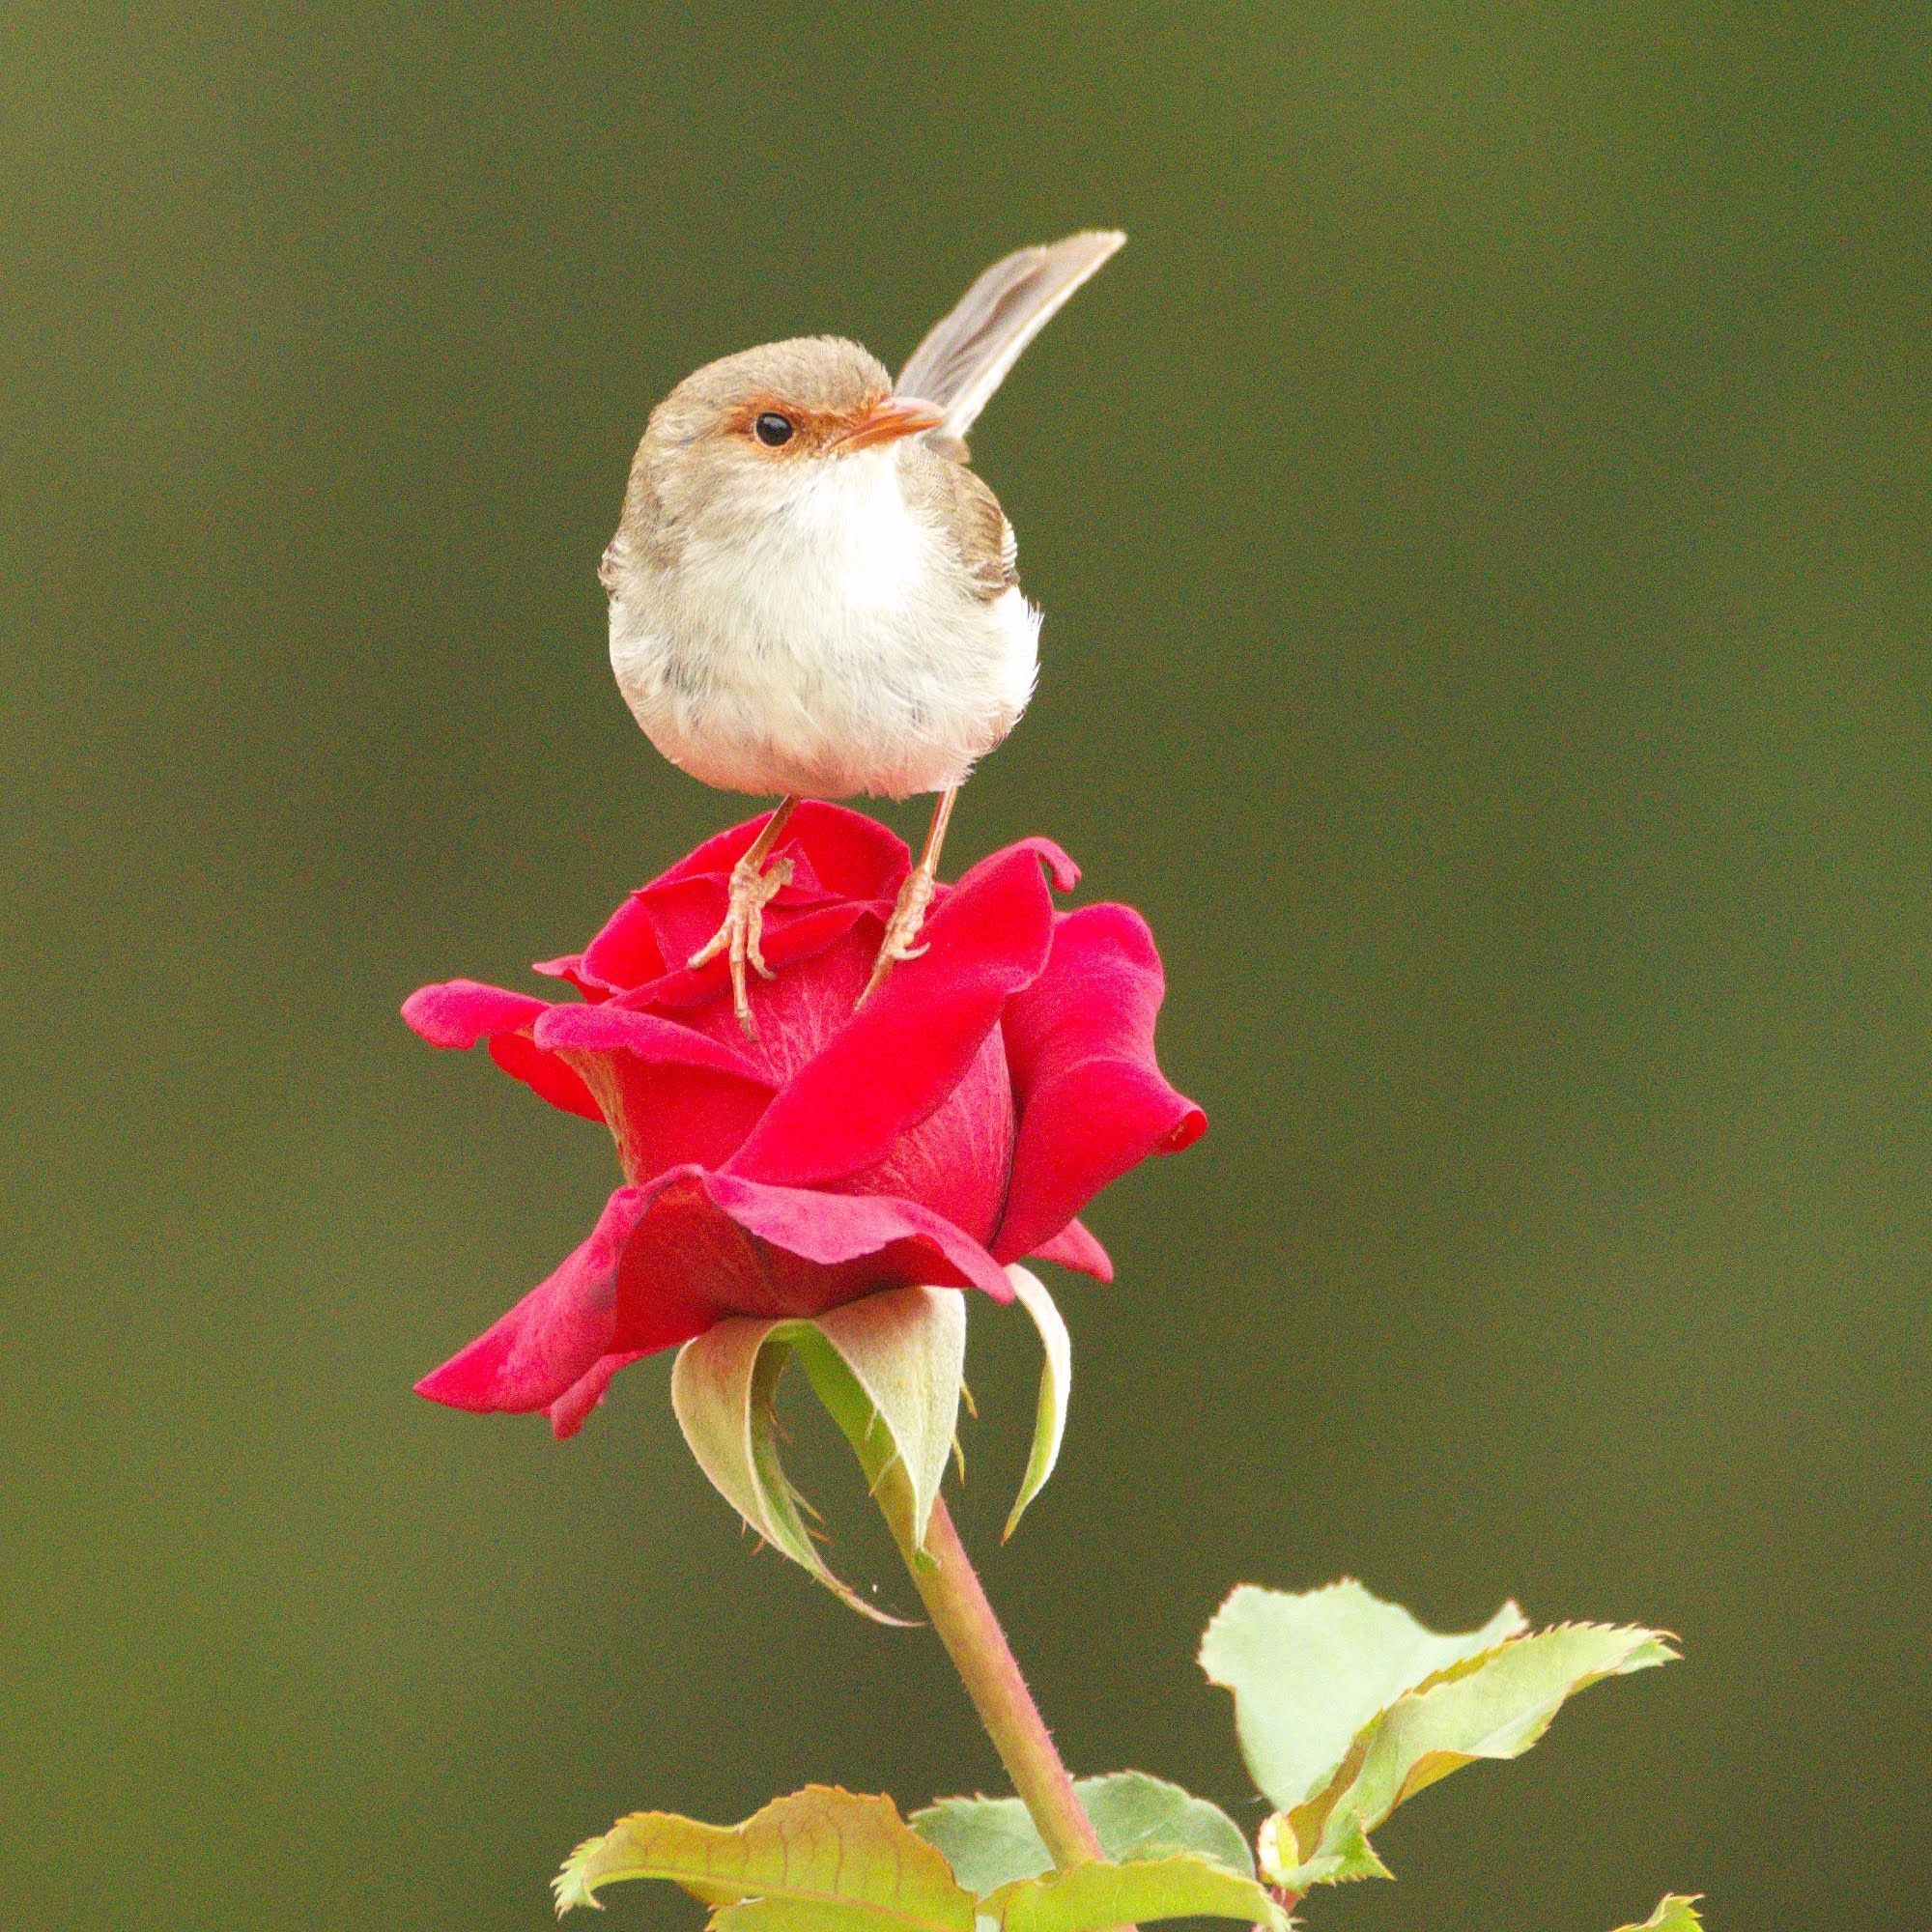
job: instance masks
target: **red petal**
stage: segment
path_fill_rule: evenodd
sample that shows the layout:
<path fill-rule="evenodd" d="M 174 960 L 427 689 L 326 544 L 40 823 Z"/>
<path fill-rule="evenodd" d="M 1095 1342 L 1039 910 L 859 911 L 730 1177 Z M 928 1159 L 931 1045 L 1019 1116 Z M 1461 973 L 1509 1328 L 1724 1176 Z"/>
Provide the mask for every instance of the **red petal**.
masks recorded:
<path fill-rule="evenodd" d="M 774 943 L 789 920 L 826 903 L 891 903 L 910 866 L 905 846 L 888 829 L 862 815 L 812 800 L 800 805 L 766 864 L 788 859 L 793 878 L 765 910 L 765 949 L 768 961 L 774 961 Z M 715 837 L 636 895 L 636 901 L 650 921 L 668 972 L 673 971 L 714 936 L 726 913 L 729 873 L 769 819 L 768 813 Z"/>
<path fill-rule="evenodd" d="M 796 844 L 809 859 L 811 869 L 826 894 L 846 900 L 892 900 L 912 867 L 907 846 L 890 829 L 865 814 L 819 801 L 807 801 L 801 805 L 787 829 L 786 846 Z"/>
<path fill-rule="evenodd" d="M 488 1049 L 491 1059 L 502 1069 L 561 1111 L 602 1122 L 606 1117 L 600 1105 L 579 1074 L 561 1059 L 535 1046 L 526 1035 L 512 1032 L 491 1039 Z"/>
<path fill-rule="evenodd" d="M 802 996 L 792 982 L 795 969 L 834 949 L 868 914 L 881 923 L 889 907 L 883 902 L 875 906 L 837 903 L 805 909 L 788 918 L 779 918 L 768 908 L 761 951 L 777 981 L 752 980 L 758 1024 L 758 1038 L 747 1043 L 729 1003 L 728 962 L 721 956 L 695 970 L 681 967 L 627 997 L 636 1002 L 674 1010 L 685 1023 L 744 1047 L 759 1064 L 781 1072 L 810 1057 L 766 1036 L 766 1015 L 776 1015 L 781 1037 L 819 1000 L 815 990 Z M 828 1018 L 822 1023 L 813 1018 L 810 1030 L 814 1051 L 833 1023 Z M 850 1010 L 857 985 L 845 997 L 837 1017 L 841 1021 Z M 870 971 L 871 947 L 863 948 L 865 971 Z"/>
<path fill-rule="evenodd" d="M 1072 1220 L 1057 1235 L 1032 1251 L 1032 1258 L 1045 1260 L 1090 1275 L 1104 1283 L 1114 1280 L 1113 1264 L 1105 1249 L 1080 1220 Z"/>
<path fill-rule="evenodd" d="M 667 1017 L 611 1002 L 593 1007 L 556 1006 L 548 1009 L 536 1024 L 532 1037 L 541 1047 L 554 1051 L 568 1048 L 581 1052 L 625 1051 L 654 1062 L 707 1068 L 768 1085 L 764 1075 L 738 1047 L 702 1034 Z"/>
<path fill-rule="evenodd" d="M 1153 1152 L 1179 1151 L 1205 1131 L 1205 1114 L 1167 1084 L 1155 1062 L 1154 1025 L 1164 984 L 1157 953 L 1145 923 L 1127 907 L 1099 904 L 1060 920 L 1046 970 L 1009 1008 L 1004 1025 L 1021 1122 L 1007 1214 L 993 1250 L 1003 1259 L 1018 1259 L 1059 1234 L 1099 1189 Z"/>
<path fill-rule="evenodd" d="M 611 1125 L 627 1179 L 642 1183 L 675 1165 L 719 1165 L 742 1145 L 769 1102 L 774 1085 L 745 1055 L 741 1041 L 727 1043 L 666 1017 L 611 1001 L 598 1007 L 556 1007 L 545 1014 L 535 1029 L 537 1040 L 574 1069 Z"/>
<path fill-rule="evenodd" d="M 578 1432 L 590 1412 L 601 1403 L 609 1383 L 619 1371 L 640 1358 L 640 1351 L 618 1351 L 604 1354 L 592 1369 L 546 1410 L 555 1438 L 564 1440 Z"/>
<path fill-rule="evenodd" d="M 910 1285 L 979 1287 L 999 1301 L 1010 1300 L 1011 1290 L 1001 1267 L 981 1246 L 935 1212 L 915 1203 L 885 1196 L 842 1196 L 761 1184 L 736 1176 L 688 1169 L 665 1179 L 632 1242 L 614 1344 L 642 1351 L 664 1348 L 717 1321 L 740 1315 L 767 1319 L 814 1316 L 880 1290 Z"/>
<path fill-rule="evenodd" d="M 547 1408 L 559 1435 L 576 1429 L 623 1360 L 676 1346 L 729 1316 L 807 1317 L 887 1288 L 913 1285 L 978 1287 L 1001 1301 L 1011 1299 L 1011 1288 L 993 1257 L 942 1217 L 915 1203 L 879 1196 L 838 1196 L 769 1186 L 692 1166 L 612 1193 L 593 1234 L 557 1270 L 462 1351 L 416 1385 L 419 1394 L 463 1409 L 523 1412 Z"/>
<path fill-rule="evenodd" d="M 659 979 L 673 962 L 665 958 L 654 923 L 639 893 L 633 893 L 619 907 L 580 956 L 550 963 L 567 970 L 569 977 L 606 993 L 619 992 Z"/>
<path fill-rule="evenodd" d="M 470 1049 L 482 1039 L 530 1025 L 551 1005 L 547 1001 L 465 980 L 422 986 L 406 1000 L 401 1009 L 404 1021 L 427 1042 L 440 1048 Z"/>
<path fill-rule="evenodd" d="M 797 808 L 775 852 L 794 858 L 797 883 L 814 895 L 866 899 L 894 896 L 910 867 L 910 856 L 903 842 L 886 827 L 867 815 L 823 801 L 806 800 Z M 714 836 L 642 890 L 646 891 L 700 875 L 724 880 L 769 820 L 768 812 Z"/>
<path fill-rule="evenodd" d="M 526 1412 L 557 1403 L 610 1352 L 616 1315 L 618 1268 L 625 1243 L 648 1201 L 644 1190 L 626 1186 L 611 1194 L 592 1234 L 547 1278 L 467 1348 L 416 1384 L 417 1394 L 467 1410 Z"/>
<path fill-rule="evenodd" d="M 732 1173 L 786 1184 L 821 1182 L 849 1176 L 885 1159 L 896 1138 L 932 1113 L 957 1087 L 1009 1001 L 1038 977 L 1051 942 L 1053 910 L 1035 852 L 1014 846 L 975 867 L 935 911 L 923 937 L 930 952 L 895 969 L 881 988 L 783 1088 L 730 1166 Z"/>
<path fill-rule="evenodd" d="M 491 1056 L 498 1065 L 557 1108 L 591 1120 L 603 1120 L 601 1108 L 577 1073 L 561 1060 L 538 1047 L 530 1037 L 533 1027 L 553 1007 L 541 999 L 463 980 L 422 987 L 405 1002 L 401 1012 L 407 1024 L 431 1045 L 463 1050 L 488 1039 Z"/>
<path fill-rule="evenodd" d="M 1001 861 L 1017 852 L 1028 853 L 1044 866 L 1055 890 L 1062 893 L 1070 892 L 1077 886 L 1082 875 L 1079 867 L 1055 840 L 1034 834 L 993 854 L 966 873 L 959 882 L 959 887 L 965 886 L 982 867 Z"/>

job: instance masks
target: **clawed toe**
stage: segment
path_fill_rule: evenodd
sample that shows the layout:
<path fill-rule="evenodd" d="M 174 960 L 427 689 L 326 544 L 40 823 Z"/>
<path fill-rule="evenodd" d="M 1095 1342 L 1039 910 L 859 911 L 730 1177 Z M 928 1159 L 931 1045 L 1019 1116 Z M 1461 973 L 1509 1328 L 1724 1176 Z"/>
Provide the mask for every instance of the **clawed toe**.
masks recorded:
<path fill-rule="evenodd" d="M 929 944 L 915 944 L 936 886 L 932 873 L 918 867 L 906 879 L 888 923 L 867 983 L 856 1004 L 862 1008 L 888 977 L 895 964 L 916 960 L 929 952 Z"/>
<path fill-rule="evenodd" d="M 748 1038 L 757 1036 L 748 995 L 747 964 L 767 981 L 776 976 L 763 957 L 761 947 L 763 907 L 793 879 L 792 861 L 783 858 L 762 871 L 757 865 L 740 861 L 730 877 L 728 907 L 724 921 L 713 937 L 689 958 L 688 965 L 696 969 L 725 952 L 732 989 L 734 1013 Z"/>

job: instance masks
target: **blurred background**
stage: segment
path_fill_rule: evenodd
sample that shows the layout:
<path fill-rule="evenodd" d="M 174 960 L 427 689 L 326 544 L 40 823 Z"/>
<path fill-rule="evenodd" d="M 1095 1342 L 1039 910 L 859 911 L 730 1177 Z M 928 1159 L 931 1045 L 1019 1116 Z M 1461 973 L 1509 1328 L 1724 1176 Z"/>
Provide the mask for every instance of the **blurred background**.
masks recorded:
<path fill-rule="evenodd" d="M 1120 1281 L 1061 1280 L 1078 1371 L 1065 1460 L 1015 1545 L 997 1549 L 1037 1367 L 1022 1319 L 976 1306 L 964 1521 L 1067 1755 L 1084 1771 L 1144 1765 L 1258 1817 L 1193 1645 L 1228 1586 L 1359 1577 L 1440 1625 L 1467 1627 L 1513 1593 L 1539 1618 L 1643 1619 L 1683 1633 L 1687 1663 L 1583 1698 L 1528 1761 L 1454 1779 L 1378 1834 L 1401 1881 L 1316 1898 L 1314 1927 L 1606 1931 L 1674 1889 L 1708 1892 L 1713 1927 L 1918 1922 L 1927 1852 L 1928 863 L 1932 33 L 1920 9 L 1520 4 L 1031 8 L 15 4 L 2 21 L 0 845 L 7 894 L 0 1523 L 0 1916 L 10 1927 L 539 1928 L 558 1859 L 621 1809 L 659 1804 L 728 1821 L 810 1778 L 923 1799 L 1000 1778 L 928 1633 L 873 1631 L 740 1533 L 677 1437 L 662 1361 L 632 1372 L 579 1439 L 431 1408 L 409 1387 L 576 1242 L 614 1177 L 609 1143 L 474 1063 L 428 1051 L 395 1018 L 415 983 L 459 974 L 504 981 L 586 937 L 626 889 L 751 807 L 690 783 L 648 751 L 611 683 L 595 567 L 648 406 L 697 361 L 781 333 L 842 330 L 896 361 L 984 264 L 1019 242 L 1118 222 L 1133 244 L 1030 351 L 974 438 L 1047 616 L 1038 700 L 965 795 L 951 861 L 1043 830 L 1153 920 L 1171 971 L 1163 1057 L 1213 1122 L 1199 1151 L 1136 1174 L 1093 1213 Z M 821 1453 L 847 1565 L 910 1598 L 853 1518 Z M 613 1926 L 697 1925 L 687 1900 L 613 1892 Z"/>

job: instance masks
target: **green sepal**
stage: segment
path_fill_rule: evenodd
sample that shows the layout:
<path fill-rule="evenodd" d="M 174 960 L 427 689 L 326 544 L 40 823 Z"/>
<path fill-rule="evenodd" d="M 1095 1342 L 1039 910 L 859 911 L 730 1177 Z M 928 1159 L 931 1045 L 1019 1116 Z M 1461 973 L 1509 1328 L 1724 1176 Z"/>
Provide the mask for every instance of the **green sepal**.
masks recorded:
<path fill-rule="evenodd" d="M 574 1851 L 554 1884 L 557 1914 L 597 1903 L 597 1889 L 633 1878 L 673 1882 L 713 1910 L 714 1932 L 975 1932 L 974 1897 L 958 1885 L 942 1856 L 908 1830 L 890 1798 L 862 1796 L 832 1787 L 810 1786 L 770 1804 L 737 1827 L 719 1827 L 662 1812 L 634 1813 Z"/>
<path fill-rule="evenodd" d="M 1263 1880 L 1293 1894 L 1319 1884 L 1389 1874 L 1367 1837 L 1398 1804 L 1466 1762 L 1516 1757 L 1538 1741 L 1565 1699 L 1597 1681 L 1668 1662 L 1676 1655 L 1659 1632 L 1570 1624 L 1530 1635 L 1517 1606 L 1508 1604 L 1478 1632 L 1447 1636 L 1429 1632 L 1405 1611 L 1350 1581 L 1297 1595 L 1242 1586 L 1230 1596 L 1205 1634 L 1200 1660 L 1210 1680 L 1234 1691 L 1240 1747 L 1252 1773 L 1276 1808 L 1257 1841 Z"/>
<path fill-rule="evenodd" d="M 964 1293 L 956 1289 L 916 1287 L 871 1294 L 803 1324 L 792 1344 L 815 1391 L 848 1437 L 908 1561 L 920 1558 L 955 1437 L 964 1370 L 967 1320 Z"/>
<path fill-rule="evenodd" d="M 1107 1932 L 1107 1928 L 1192 1917 L 1227 1918 L 1279 1932 L 1291 1932 L 1287 1915 L 1260 1885 L 1196 1854 L 1182 1853 L 1156 1860 L 1122 1863 L 1094 1861 L 1045 1875 L 1014 1881 L 979 1901 L 981 1925 L 988 1920 L 1002 1932 Z"/>
<path fill-rule="evenodd" d="M 1120 1864 L 1185 1851 L 1199 1855 L 1242 1878 L 1254 1877 L 1254 1860 L 1240 1828 L 1219 1808 L 1170 1782 L 1131 1771 L 1077 1780 L 1075 1790 L 1108 1860 Z M 909 1827 L 945 1855 L 961 1883 L 981 1895 L 1019 1879 L 1045 1875 L 1054 1862 L 1022 1801 L 977 1796 L 946 1799 L 908 1817 Z"/>
<path fill-rule="evenodd" d="M 780 1333 L 788 1323 L 736 1320 L 718 1324 L 679 1351 L 672 1374 L 672 1405 L 688 1444 L 705 1474 L 758 1537 L 799 1564 L 856 1609 L 868 1616 L 883 1617 L 847 1587 L 825 1565 L 800 1513 L 798 1494 L 785 1475 L 779 1453 L 775 1395 L 789 1354 Z"/>
<path fill-rule="evenodd" d="M 801 1514 L 801 1497 L 782 1467 L 775 1405 L 777 1388 L 787 1363 L 796 1357 L 811 1387 L 856 1452 L 867 1482 L 908 1560 L 922 1561 L 926 1531 L 955 1431 L 963 1372 L 966 1320 L 962 1293 L 957 1290 L 916 1287 L 879 1293 L 812 1320 L 727 1320 L 683 1347 L 672 1371 L 672 1405 L 690 1448 L 707 1476 L 755 1532 L 857 1610 L 883 1623 L 899 1623 L 864 1601 L 827 1567 Z"/>
<path fill-rule="evenodd" d="M 1015 1291 L 1015 1298 L 1033 1321 L 1042 1342 L 1043 1360 L 1033 1440 L 1021 1486 L 1003 1531 L 1003 1541 L 1010 1539 L 1028 1506 L 1044 1486 L 1056 1465 L 1065 1432 L 1071 1378 L 1071 1344 L 1066 1325 L 1045 1286 L 1026 1268 L 1009 1264 L 1006 1271 Z"/>

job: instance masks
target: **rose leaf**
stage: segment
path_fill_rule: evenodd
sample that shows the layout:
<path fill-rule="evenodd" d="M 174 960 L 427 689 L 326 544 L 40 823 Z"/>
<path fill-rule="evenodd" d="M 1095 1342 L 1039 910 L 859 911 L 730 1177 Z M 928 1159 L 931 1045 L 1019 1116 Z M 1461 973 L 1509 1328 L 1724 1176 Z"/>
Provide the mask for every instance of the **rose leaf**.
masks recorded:
<path fill-rule="evenodd" d="M 974 1904 L 939 1854 L 909 1831 L 890 1798 L 860 1796 L 830 1787 L 812 1786 L 771 1804 L 738 1827 L 719 1827 L 662 1812 L 634 1813 L 574 1851 L 553 1886 L 558 1916 L 576 1906 L 597 1905 L 597 1889 L 621 1880 L 655 1879 L 673 1882 L 716 1912 L 712 1926 L 736 1932 L 974 1932 Z"/>
<path fill-rule="evenodd" d="M 979 1913 L 1002 1932 L 1102 1932 L 1117 1925 L 1196 1917 L 1231 1918 L 1277 1932 L 1290 1932 L 1286 1914 L 1258 1883 L 1192 1852 L 1126 1863 L 1094 1861 L 1041 1876 L 1016 1880 L 979 1901 Z"/>
<path fill-rule="evenodd" d="M 1445 1636 L 1427 1631 L 1406 1611 L 1347 1581 L 1299 1595 L 1241 1586 L 1226 1602 L 1207 1631 L 1200 1659 L 1210 1680 L 1234 1692 L 1240 1747 L 1257 1783 L 1279 1809 L 1261 1828 L 1259 1864 L 1265 1881 L 1298 1894 L 1313 1885 L 1388 1874 L 1367 1838 L 1397 1805 L 1440 1777 L 1475 1759 L 1515 1757 L 1537 1742 L 1565 1699 L 1601 1679 L 1668 1662 L 1676 1656 L 1659 1632 L 1569 1624 L 1531 1635 L 1515 1605 L 1507 1605 L 1478 1632 Z"/>
<path fill-rule="evenodd" d="M 1695 1908 L 1699 1895 L 1669 1895 L 1662 1899 L 1650 1917 L 1639 1925 L 1629 1925 L 1619 1928 L 1619 1932 L 1701 1932 L 1702 1921 Z"/>
<path fill-rule="evenodd" d="M 1515 1605 L 1507 1605 L 1479 1631 L 1463 1635 L 1439 1635 L 1426 1630 L 1405 1609 L 1375 1598 L 1360 1582 L 1346 1580 L 1298 1595 L 1243 1585 L 1234 1591 L 1209 1624 L 1201 1646 L 1201 1664 L 1211 1681 L 1234 1691 L 1240 1748 L 1259 1788 L 1280 1808 L 1291 1808 L 1314 1794 L 1346 1757 L 1358 1732 L 1396 1698 L 1433 1674 L 1488 1650 L 1527 1628 Z"/>
<path fill-rule="evenodd" d="M 1253 1878 L 1253 1859 L 1241 1830 L 1220 1808 L 1174 1784 L 1136 1771 L 1077 1780 L 1075 1790 L 1109 1860 L 1118 1863 L 1157 1859 L 1175 1852 L 1194 1852 L 1240 1877 Z M 945 1854 L 963 1885 L 982 1895 L 1015 1880 L 1044 1875 L 1054 1863 L 1021 1800 L 963 1797 L 945 1800 L 909 1817 L 911 1829 Z"/>

